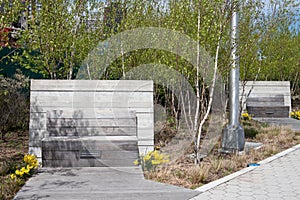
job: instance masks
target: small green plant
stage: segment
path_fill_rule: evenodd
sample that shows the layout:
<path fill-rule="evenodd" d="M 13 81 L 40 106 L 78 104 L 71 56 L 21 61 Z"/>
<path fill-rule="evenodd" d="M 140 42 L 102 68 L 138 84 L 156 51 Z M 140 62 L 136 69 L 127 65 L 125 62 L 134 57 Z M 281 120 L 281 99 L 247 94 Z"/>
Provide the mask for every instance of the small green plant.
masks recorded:
<path fill-rule="evenodd" d="M 169 156 L 162 154 L 157 150 L 153 150 L 155 151 L 151 151 L 146 154 L 141 156 L 140 159 L 135 160 L 134 163 L 136 165 L 141 165 L 143 170 L 146 171 L 156 170 L 154 169 L 159 165 L 170 162 L 169 161 Z"/>
<path fill-rule="evenodd" d="M 245 138 L 251 138 L 252 139 L 256 137 L 256 136 L 259 132 L 256 128 L 248 127 L 244 127 L 244 130 Z"/>
<path fill-rule="evenodd" d="M 300 120 L 300 110 L 296 111 L 291 112 L 291 114 L 290 114 L 292 118 Z"/>
<path fill-rule="evenodd" d="M 17 166 L 15 171 L 13 172 L 15 173 L 10 174 L 10 178 L 13 180 L 15 180 L 18 182 L 20 182 L 20 180 L 25 180 L 33 175 L 33 174 L 38 167 L 38 161 L 35 155 L 27 154 L 26 156 L 25 154 L 23 161 L 20 165 L 21 166 Z"/>

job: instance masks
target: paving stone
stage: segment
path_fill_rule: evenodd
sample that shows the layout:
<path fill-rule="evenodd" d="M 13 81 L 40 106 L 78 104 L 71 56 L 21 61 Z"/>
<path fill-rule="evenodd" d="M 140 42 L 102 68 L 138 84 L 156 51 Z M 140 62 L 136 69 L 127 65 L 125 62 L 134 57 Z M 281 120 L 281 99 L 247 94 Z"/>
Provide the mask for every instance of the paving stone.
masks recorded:
<path fill-rule="evenodd" d="M 300 144 L 293 149 L 287 154 L 276 159 L 268 163 L 265 163 L 258 167 L 246 173 L 232 179 L 209 190 L 209 195 L 206 195 L 207 192 L 205 192 L 195 198 L 195 200 L 205 199 L 210 200 L 219 199 L 230 199 L 245 200 L 250 199 L 261 200 L 268 199 L 274 200 L 278 199 L 283 200 L 300 199 Z M 222 198 L 220 198 L 219 194 L 225 194 Z"/>
<path fill-rule="evenodd" d="M 256 200 L 253 196 L 249 195 L 241 195 L 237 197 L 239 198 L 237 199 L 242 200 Z"/>
<path fill-rule="evenodd" d="M 269 200 L 269 197 L 266 195 L 253 195 L 254 199 L 261 200 Z"/>

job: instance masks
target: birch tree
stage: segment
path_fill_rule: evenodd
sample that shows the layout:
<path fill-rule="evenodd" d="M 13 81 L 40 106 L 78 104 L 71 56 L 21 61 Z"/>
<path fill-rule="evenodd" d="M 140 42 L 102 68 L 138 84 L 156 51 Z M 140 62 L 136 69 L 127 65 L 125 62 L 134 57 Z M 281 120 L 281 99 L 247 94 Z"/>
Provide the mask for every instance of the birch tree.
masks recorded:
<path fill-rule="evenodd" d="M 49 1 L 43 0 L 37 1 L 25 1 L 27 2 L 19 5 L 20 0 L 14 0 L 10 5 L 6 5 L 7 9 L 11 7 L 15 9 L 23 12 L 26 17 L 28 28 L 20 32 L 20 37 L 18 41 L 18 46 L 22 49 L 13 56 L 14 62 L 20 63 L 20 65 L 37 73 L 42 74 L 45 78 L 58 79 L 69 79 L 74 78 L 77 69 L 84 58 L 93 47 L 100 39 L 102 34 L 101 30 L 102 24 L 104 6 L 102 2 L 96 1 L 76 0 L 72 1 L 66 0 Z"/>

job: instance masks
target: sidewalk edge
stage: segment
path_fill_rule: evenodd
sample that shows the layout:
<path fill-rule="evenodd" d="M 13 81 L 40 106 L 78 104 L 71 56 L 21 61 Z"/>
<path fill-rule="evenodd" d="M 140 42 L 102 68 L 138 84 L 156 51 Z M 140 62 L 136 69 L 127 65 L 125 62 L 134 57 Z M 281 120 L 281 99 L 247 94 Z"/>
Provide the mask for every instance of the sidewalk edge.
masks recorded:
<path fill-rule="evenodd" d="M 200 192 L 201 193 L 205 192 L 221 184 L 229 181 L 237 177 L 255 169 L 256 168 L 261 166 L 251 166 L 243 169 L 234 173 L 217 180 L 211 182 L 200 187 L 195 189 L 195 190 Z M 273 161 L 290 153 L 300 148 L 300 144 L 299 144 L 272 156 L 263 160 L 257 163 L 263 165 Z"/>

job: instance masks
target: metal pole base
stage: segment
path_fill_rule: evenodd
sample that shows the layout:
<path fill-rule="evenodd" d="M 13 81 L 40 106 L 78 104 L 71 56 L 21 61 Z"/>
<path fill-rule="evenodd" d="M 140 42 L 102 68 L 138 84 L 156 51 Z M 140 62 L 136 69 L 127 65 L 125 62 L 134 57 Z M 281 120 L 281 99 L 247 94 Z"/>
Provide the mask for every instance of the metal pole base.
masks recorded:
<path fill-rule="evenodd" d="M 244 129 L 240 126 L 237 127 L 229 126 L 223 130 L 222 147 L 222 152 L 227 152 L 229 153 L 239 151 L 243 151 L 245 146 L 245 142 Z"/>

